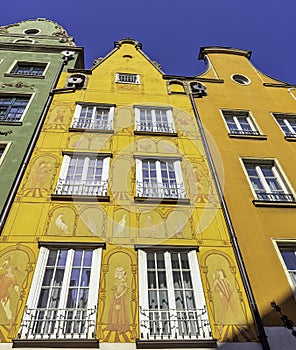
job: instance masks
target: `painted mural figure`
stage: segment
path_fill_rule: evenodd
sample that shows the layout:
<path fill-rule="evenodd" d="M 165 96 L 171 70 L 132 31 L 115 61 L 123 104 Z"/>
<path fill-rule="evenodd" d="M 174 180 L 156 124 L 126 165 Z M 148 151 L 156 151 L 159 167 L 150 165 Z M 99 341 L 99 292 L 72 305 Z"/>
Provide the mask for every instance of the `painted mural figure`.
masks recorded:
<path fill-rule="evenodd" d="M 106 329 L 110 331 L 116 331 L 120 333 L 125 333 L 123 332 L 129 331 L 129 323 L 126 296 L 128 290 L 127 281 L 127 274 L 124 268 L 118 265 L 115 270 L 115 280 L 114 284 L 112 288 L 113 293 L 108 318 L 108 324 Z"/>
<path fill-rule="evenodd" d="M 225 323 L 225 320 L 226 314 L 228 310 L 231 310 L 235 318 L 235 322 L 238 322 L 240 318 L 239 315 L 235 301 L 234 296 L 234 290 L 226 276 L 225 271 L 222 269 L 218 269 L 217 272 L 217 276 L 214 275 L 213 289 L 214 291 L 219 293 L 221 303 L 221 307 L 219 320 L 221 324 L 221 328 Z"/>
<path fill-rule="evenodd" d="M 46 180 L 53 168 L 52 165 L 44 161 L 42 161 L 35 170 L 35 171 L 32 177 L 32 182 L 35 188 L 44 188 L 45 186 L 45 182 Z"/>
<path fill-rule="evenodd" d="M 10 264 L 11 256 L 2 263 L 0 271 L 0 303 L 5 313 L 7 321 L 10 325 L 13 321 L 11 306 L 11 287 L 18 294 L 20 294 L 20 290 L 15 274 L 17 270 L 17 266 Z"/>
<path fill-rule="evenodd" d="M 53 122 L 58 123 L 62 123 L 64 122 L 65 112 L 66 114 L 66 109 L 64 108 L 59 108 L 58 110 L 57 108 L 55 119 L 54 117 Z"/>

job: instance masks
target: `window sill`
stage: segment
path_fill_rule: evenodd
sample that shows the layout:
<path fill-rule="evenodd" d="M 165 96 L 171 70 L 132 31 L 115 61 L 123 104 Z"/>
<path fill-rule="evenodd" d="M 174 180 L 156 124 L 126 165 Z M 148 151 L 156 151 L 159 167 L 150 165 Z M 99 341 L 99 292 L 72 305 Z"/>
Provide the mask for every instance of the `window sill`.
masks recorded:
<path fill-rule="evenodd" d="M 267 140 L 267 135 L 260 135 L 244 134 L 238 134 L 228 133 L 228 136 L 231 138 L 235 138 L 250 139 Z"/>
<path fill-rule="evenodd" d="M 40 339 L 36 339 L 32 340 L 26 339 L 14 339 L 13 342 L 13 347 L 16 348 L 24 347 L 33 348 L 89 348 L 99 348 L 99 341 L 95 339 Z"/>
<path fill-rule="evenodd" d="M 284 137 L 286 141 L 292 142 L 296 142 L 296 137 L 284 136 L 286 137 Z"/>
<path fill-rule="evenodd" d="M 104 129 L 95 129 L 89 128 L 91 129 L 85 128 L 76 128 L 70 127 L 69 130 L 69 132 L 79 132 L 96 133 L 113 134 L 114 134 L 114 130 Z"/>
<path fill-rule="evenodd" d="M 295 207 L 296 209 L 296 201 L 270 201 L 256 200 L 252 200 L 253 204 L 258 207 Z"/>
<path fill-rule="evenodd" d="M 26 78 L 43 79 L 46 77 L 44 75 L 40 76 L 27 74 L 19 74 L 9 73 L 5 73 L 4 76 L 7 77 L 13 77 Z"/>
<path fill-rule="evenodd" d="M 146 131 L 134 130 L 134 135 L 143 135 L 160 136 L 167 136 L 178 137 L 178 133 L 174 132 L 162 132 Z"/>
<path fill-rule="evenodd" d="M 0 125 L 5 125 L 18 126 L 22 126 L 22 122 L 20 121 L 12 122 L 14 121 L 0 121 Z"/>
<path fill-rule="evenodd" d="M 184 348 L 208 348 L 215 349 L 217 348 L 217 344 L 215 340 L 186 340 L 182 339 L 178 340 L 165 340 L 161 339 L 159 340 L 136 340 L 136 348 L 141 349 L 166 349 L 173 348 L 177 349 Z"/>
<path fill-rule="evenodd" d="M 188 198 L 182 198 L 184 199 L 178 198 L 170 198 L 152 197 L 143 197 L 135 196 L 134 199 L 135 202 L 141 202 L 147 204 L 156 204 L 154 203 L 163 204 L 179 204 L 190 205 L 190 199 Z"/>
<path fill-rule="evenodd" d="M 51 197 L 52 200 L 68 201 L 72 201 L 91 202 L 109 202 L 110 200 L 110 196 L 96 196 L 78 195 L 64 195 L 52 194 Z"/>

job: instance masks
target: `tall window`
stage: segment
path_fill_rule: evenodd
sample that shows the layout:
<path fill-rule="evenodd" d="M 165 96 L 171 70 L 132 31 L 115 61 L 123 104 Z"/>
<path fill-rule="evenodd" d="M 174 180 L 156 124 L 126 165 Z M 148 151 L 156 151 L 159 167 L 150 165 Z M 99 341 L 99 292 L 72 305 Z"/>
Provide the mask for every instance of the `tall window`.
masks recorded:
<path fill-rule="evenodd" d="M 207 313 L 197 258 L 196 251 L 161 250 L 157 251 L 149 251 L 139 250 L 139 283 L 142 288 L 139 288 L 140 320 L 140 339 L 154 339 L 211 339 L 211 333 Z"/>
<path fill-rule="evenodd" d="M 24 75 L 35 76 L 43 76 L 47 64 L 43 63 L 31 62 L 17 62 L 11 71 L 10 74 Z"/>
<path fill-rule="evenodd" d="M 295 200 L 293 195 L 274 161 L 270 160 L 251 160 L 253 161 L 244 160 L 244 164 L 250 181 L 255 192 L 258 200 L 267 201 L 282 201 L 286 202 Z"/>
<path fill-rule="evenodd" d="M 185 198 L 186 196 L 182 176 L 180 160 L 170 159 L 163 160 L 149 159 L 136 159 L 137 197 L 164 198 Z"/>
<path fill-rule="evenodd" d="M 104 157 L 97 155 L 82 155 L 65 155 L 64 158 L 58 182 L 56 188 L 56 194 L 65 195 L 76 195 L 99 196 L 106 196 L 108 189 L 108 182 L 107 184 L 110 157 Z"/>
<path fill-rule="evenodd" d="M 227 124 L 229 131 L 230 134 L 239 135 L 258 135 L 260 134 L 249 112 L 247 111 L 227 111 L 223 110 L 222 112 L 225 120 Z"/>
<path fill-rule="evenodd" d="M 286 114 L 279 114 L 275 113 L 273 114 L 278 123 L 287 138 L 288 137 L 295 138 L 296 136 L 296 115 Z"/>
<path fill-rule="evenodd" d="M 73 128 L 86 129 L 108 130 L 112 130 L 113 126 L 114 106 L 109 105 L 93 104 L 77 104 L 72 125 Z"/>
<path fill-rule="evenodd" d="M 96 308 L 98 296 L 99 284 L 99 270 L 101 262 L 101 248 L 94 249 L 72 249 L 60 248 L 50 249 L 42 247 L 40 252 L 29 295 L 27 305 L 20 330 L 20 339 L 45 339 L 78 338 L 87 339 L 94 338 L 96 321 Z"/>
<path fill-rule="evenodd" d="M 4 95 L 0 96 L 0 122 L 16 122 L 20 121 L 22 117 L 30 99 L 30 97 L 24 96 L 13 96 Z"/>
<path fill-rule="evenodd" d="M 289 275 L 294 286 L 295 291 L 296 289 L 296 250 L 295 246 L 293 247 L 287 247 L 281 246 L 280 249 L 281 254 L 284 261 Z"/>
<path fill-rule="evenodd" d="M 175 130 L 173 120 L 172 109 L 163 107 L 153 107 L 135 106 L 135 111 L 136 131 L 153 132 L 158 132 L 175 133 Z"/>

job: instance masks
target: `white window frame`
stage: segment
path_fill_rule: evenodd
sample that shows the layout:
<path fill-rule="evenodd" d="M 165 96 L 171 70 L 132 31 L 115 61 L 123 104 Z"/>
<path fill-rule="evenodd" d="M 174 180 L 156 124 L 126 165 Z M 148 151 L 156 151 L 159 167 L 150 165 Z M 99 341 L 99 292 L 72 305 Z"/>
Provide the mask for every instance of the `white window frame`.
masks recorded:
<path fill-rule="evenodd" d="M 171 107 L 153 106 L 142 106 L 138 105 L 140 106 L 134 106 L 135 112 L 135 130 L 139 131 L 154 132 L 159 132 L 176 133 L 175 129 L 173 116 L 172 109 Z M 146 124 L 142 125 L 143 123 L 140 118 L 141 112 L 141 110 L 146 110 L 151 112 L 151 126 L 147 125 Z M 157 111 L 158 111 L 162 113 L 165 113 L 167 119 L 167 123 L 164 125 L 158 125 L 157 121 L 156 112 Z"/>
<path fill-rule="evenodd" d="M 12 143 L 11 141 L 7 142 L 2 142 L 1 140 L 0 145 L 0 146 L 4 146 L 4 149 L 2 155 L 0 157 L 0 167 L 2 163 L 3 162 L 6 155 Z"/>
<path fill-rule="evenodd" d="M 182 172 L 181 163 L 180 159 L 170 158 L 164 158 L 142 157 L 136 157 L 136 171 L 137 193 L 137 197 L 162 198 L 173 198 L 182 199 L 186 198 L 186 194 L 183 179 Z M 143 169 L 142 165 L 144 160 L 154 161 L 156 166 L 156 176 L 157 187 L 151 189 L 157 191 L 155 196 L 152 192 L 148 196 L 144 193 L 145 191 L 143 181 Z M 168 187 L 168 190 L 172 190 L 177 193 L 176 197 L 166 193 L 166 188 L 164 188 L 162 179 L 161 170 L 161 162 L 168 162 L 173 163 L 174 167 L 175 176 L 176 182 L 176 187 L 171 187 L 173 188 Z"/>
<path fill-rule="evenodd" d="M 132 84 L 139 85 L 140 83 L 140 76 L 139 74 L 129 73 L 116 73 L 115 83 Z M 124 77 L 124 79 L 121 79 L 121 77 Z"/>
<path fill-rule="evenodd" d="M 113 128 L 113 121 L 114 117 L 115 107 L 114 105 L 101 104 L 91 103 L 77 103 L 76 106 L 73 118 L 72 124 L 72 128 L 84 129 L 101 130 L 112 130 Z M 96 108 L 103 109 L 107 111 L 108 111 L 108 124 L 106 128 L 101 128 L 97 127 L 95 116 L 96 112 Z M 90 124 L 89 126 L 85 127 L 83 127 L 79 126 L 79 123 L 83 123 L 82 119 L 80 120 L 82 109 L 83 107 L 92 108 L 93 108 L 92 113 Z"/>
<path fill-rule="evenodd" d="M 29 310 L 37 310 L 40 295 L 48 257 L 50 252 L 54 248 L 42 247 L 41 246 L 39 254 L 30 289 L 19 335 L 21 339 L 64 339 L 70 339 L 77 338 L 88 339 L 92 338 L 95 332 L 96 322 L 96 312 L 98 300 L 101 262 L 102 258 L 102 248 L 92 248 L 91 245 L 88 249 L 85 244 L 83 248 L 79 248 L 79 247 L 68 249 L 64 247 L 56 248 L 54 249 L 64 249 L 68 250 L 63 281 L 62 282 L 61 292 L 59 302 L 58 310 L 57 325 L 54 326 L 54 331 L 49 333 L 48 338 L 43 333 L 37 334 L 33 331 L 34 320 Z M 87 303 L 87 309 L 94 310 L 88 314 L 90 324 L 85 333 L 73 333 L 63 334 L 61 329 L 58 326 L 58 319 L 63 320 L 63 312 L 67 309 L 66 305 L 70 283 L 71 272 L 73 267 L 73 261 L 75 250 L 93 250 L 91 269 L 91 273 L 89 283 L 89 293 Z M 96 274 L 96 277 L 92 274 Z M 79 308 L 75 309 L 79 311 Z"/>
<path fill-rule="evenodd" d="M 253 193 L 257 200 L 273 202 L 281 201 L 288 202 L 294 202 L 295 200 L 294 191 L 292 191 L 292 188 L 285 177 L 284 173 L 277 162 L 273 159 L 251 159 L 243 158 L 242 161 L 243 168 Z M 260 198 L 260 193 L 258 196 L 259 189 L 257 192 L 253 185 L 247 170 L 248 165 L 255 166 L 255 170 L 261 184 L 264 190 L 261 191 L 263 198 Z M 274 190 L 270 187 L 264 174 L 261 167 L 268 166 L 272 172 L 273 176 L 280 188 L 278 191 Z"/>
<path fill-rule="evenodd" d="M 108 176 L 109 172 L 110 160 L 111 155 L 89 154 L 82 154 L 76 153 L 74 154 L 64 154 L 63 160 L 55 193 L 63 195 L 81 195 L 100 196 L 107 195 L 108 187 Z M 66 181 L 70 164 L 70 162 L 73 157 L 79 157 L 84 159 L 83 169 L 82 173 L 82 177 L 79 183 L 71 184 Z M 95 181 L 87 181 L 88 169 L 90 159 L 94 158 L 103 160 L 101 180 L 99 184 Z M 86 191 L 87 190 L 83 187 L 85 183 L 91 189 Z"/>
<path fill-rule="evenodd" d="M 294 251 L 295 257 L 295 261 L 296 259 L 296 240 L 283 240 L 273 239 L 272 242 L 274 246 L 281 264 L 286 276 L 289 283 L 293 292 L 294 297 L 296 300 L 296 269 L 290 271 L 287 266 L 282 255 L 282 251 Z M 294 274 L 294 277 L 290 276 Z"/>
<path fill-rule="evenodd" d="M 22 114 L 20 119 L 13 121 L 15 120 L 0 120 L 0 124 L 5 124 L 16 125 L 22 123 L 23 120 L 31 104 L 36 93 L 28 94 L 9 93 L 3 93 L 5 94 L 0 94 L 0 98 L 3 97 L 13 98 L 24 97 L 28 97 L 28 102 Z"/>
<path fill-rule="evenodd" d="M 290 123 L 290 120 L 288 119 L 295 119 L 296 122 L 296 114 L 277 113 L 272 113 L 272 114 L 276 121 L 279 127 L 283 133 L 286 137 L 296 138 L 296 130 L 294 130 Z M 281 119 L 290 132 L 287 134 L 282 127 L 279 122 L 279 119 Z"/>
<path fill-rule="evenodd" d="M 50 63 L 50 62 L 32 61 L 23 61 L 15 60 L 9 68 L 7 74 L 16 76 L 25 77 L 35 78 L 38 77 L 44 77 L 49 67 Z M 17 64 L 37 65 L 44 65 L 44 70 L 42 74 L 43 75 L 38 75 L 22 74 L 14 73 L 12 72 L 14 68 Z"/>
<path fill-rule="evenodd" d="M 250 111 L 238 110 L 230 110 L 222 109 L 220 111 L 222 115 L 223 119 L 228 130 L 230 135 L 250 135 L 259 136 L 261 133 L 257 125 L 256 124 L 254 119 Z M 240 122 L 240 117 L 245 119 L 247 122 L 251 130 L 249 132 L 243 129 Z M 228 124 L 226 118 L 231 116 L 236 127 L 236 129 L 235 130 L 231 130 Z"/>
<path fill-rule="evenodd" d="M 175 296 L 174 292 L 175 290 L 173 279 L 173 270 L 171 262 L 171 253 L 185 253 L 187 254 L 191 278 L 192 287 L 195 299 L 195 309 L 204 310 L 200 317 L 200 320 L 202 332 L 199 334 L 198 339 L 212 339 L 204 294 L 196 250 L 189 250 L 167 249 L 163 248 L 158 250 L 162 253 L 164 253 L 165 271 L 165 275 L 167 286 L 168 300 L 169 308 L 167 309 L 163 309 L 159 306 L 156 312 L 160 313 L 169 309 L 170 318 L 171 324 L 176 331 L 176 333 L 170 335 L 162 333 L 158 334 L 150 334 L 149 323 L 149 311 L 153 309 L 149 309 L 148 280 L 147 254 L 149 250 L 138 249 L 138 263 L 139 289 L 139 312 L 140 334 L 140 338 L 144 340 L 155 339 L 161 340 L 167 338 L 172 339 L 177 337 L 177 340 L 189 339 L 196 340 L 195 335 L 184 334 L 181 330 L 182 322 L 178 322 L 177 312 L 189 312 L 186 308 L 177 310 Z M 157 253 L 157 250 L 153 249 L 152 253 Z M 156 290 L 161 290 L 161 288 L 159 289 L 156 285 Z"/>

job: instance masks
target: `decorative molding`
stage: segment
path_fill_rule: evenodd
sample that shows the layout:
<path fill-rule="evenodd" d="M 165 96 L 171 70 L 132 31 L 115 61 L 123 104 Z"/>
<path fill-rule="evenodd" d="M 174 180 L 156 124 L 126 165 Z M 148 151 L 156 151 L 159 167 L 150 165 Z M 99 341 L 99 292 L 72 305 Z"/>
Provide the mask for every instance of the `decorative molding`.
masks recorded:
<path fill-rule="evenodd" d="M 2 84 L 2 88 L 7 87 L 23 88 L 27 88 L 34 89 L 35 87 L 35 85 L 34 84 L 30 85 L 27 85 L 22 82 L 18 82 L 14 84 L 10 83 L 6 83 Z"/>

